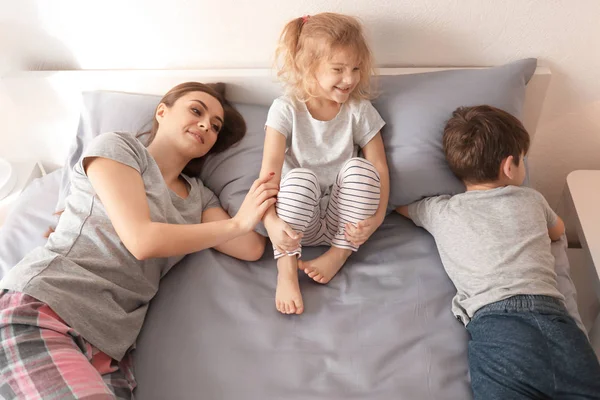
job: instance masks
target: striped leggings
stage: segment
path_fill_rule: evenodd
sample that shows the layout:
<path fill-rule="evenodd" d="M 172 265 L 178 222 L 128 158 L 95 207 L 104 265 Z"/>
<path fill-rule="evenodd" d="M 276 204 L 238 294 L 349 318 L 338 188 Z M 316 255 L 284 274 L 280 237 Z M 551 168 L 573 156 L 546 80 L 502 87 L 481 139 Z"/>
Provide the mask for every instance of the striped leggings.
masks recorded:
<path fill-rule="evenodd" d="M 300 247 L 290 252 L 282 253 L 274 249 L 275 260 L 285 255 L 296 255 L 301 258 L 302 246 L 312 246 L 325 245 L 357 251 L 359 249 L 346 240 L 344 233 L 346 223 L 355 224 L 374 215 L 378 209 L 380 197 L 380 177 L 373 164 L 362 158 L 352 158 L 346 162 L 339 173 L 333 186 L 329 198 L 323 199 L 316 174 L 309 169 L 301 168 L 291 169 L 281 181 L 276 208 L 277 215 L 297 232 L 304 234 Z M 321 207 L 322 202 L 327 207 Z"/>

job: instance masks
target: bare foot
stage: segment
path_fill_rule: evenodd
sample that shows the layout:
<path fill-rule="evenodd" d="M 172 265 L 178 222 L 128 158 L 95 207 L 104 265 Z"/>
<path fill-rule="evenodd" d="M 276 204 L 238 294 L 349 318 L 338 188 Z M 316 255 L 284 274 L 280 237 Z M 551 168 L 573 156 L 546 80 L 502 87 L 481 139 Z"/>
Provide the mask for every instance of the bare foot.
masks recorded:
<path fill-rule="evenodd" d="M 331 247 L 327 252 L 315 259 L 306 261 L 298 260 L 298 268 L 304 271 L 312 279 L 319 283 L 326 284 L 334 277 L 344 264 L 352 252 L 351 250 L 334 247 Z"/>
<path fill-rule="evenodd" d="M 298 280 L 297 263 L 297 257 L 295 256 L 283 256 L 277 260 L 278 273 L 276 293 L 276 307 L 279 312 L 286 314 L 301 314 L 304 310 L 303 302 Z"/>

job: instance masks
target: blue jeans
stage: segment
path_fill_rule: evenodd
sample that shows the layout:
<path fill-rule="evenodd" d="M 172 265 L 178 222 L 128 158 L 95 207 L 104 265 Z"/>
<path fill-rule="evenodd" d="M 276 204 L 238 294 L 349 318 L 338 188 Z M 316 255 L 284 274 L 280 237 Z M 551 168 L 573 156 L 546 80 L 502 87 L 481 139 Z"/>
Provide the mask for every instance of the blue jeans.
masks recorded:
<path fill-rule="evenodd" d="M 600 399 L 600 365 L 587 338 L 571 317 L 560 300 L 547 296 L 519 295 L 483 307 L 477 311 L 467 326 L 471 338 L 468 349 L 471 380 L 475 400 L 552 399 Z"/>

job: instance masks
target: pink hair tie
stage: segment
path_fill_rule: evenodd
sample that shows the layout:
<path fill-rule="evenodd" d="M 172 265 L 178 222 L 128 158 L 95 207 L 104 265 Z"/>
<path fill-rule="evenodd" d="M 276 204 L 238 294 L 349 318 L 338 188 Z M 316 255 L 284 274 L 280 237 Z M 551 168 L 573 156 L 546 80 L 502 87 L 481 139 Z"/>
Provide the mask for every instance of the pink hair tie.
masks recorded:
<path fill-rule="evenodd" d="M 305 15 L 302 17 L 302 21 L 304 25 L 308 20 L 310 17 L 310 15 Z"/>

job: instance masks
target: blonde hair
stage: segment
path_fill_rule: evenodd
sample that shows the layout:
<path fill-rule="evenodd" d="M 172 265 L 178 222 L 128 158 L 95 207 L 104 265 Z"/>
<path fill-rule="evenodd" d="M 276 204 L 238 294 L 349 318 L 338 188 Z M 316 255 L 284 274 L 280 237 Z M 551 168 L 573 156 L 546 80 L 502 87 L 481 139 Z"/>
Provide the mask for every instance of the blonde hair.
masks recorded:
<path fill-rule="evenodd" d="M 370 77 L 373 72 L 372 63 L 372 55 L 364 37 L 362 24 L 354 17 L 333 13 L 321 13 L 316 15 L 297 18 L 287 23 L 281 34 L 275 56 L 275 60 L 278 78 L 283 81 L 290 93 L 302 101 L 306 101 L 311 97 L 316 97 L 312 89 L 316 82 L 315 74 L 318 67 L 323 60 L 331 57 L 333 51 L 340 48 L 349 48 L 354 52 L 358 59 L 360 74 L 360 80 L 356 87 L 351 94 L 352 99 L 369 99 L 373 98 L 370 82 Z"/>

